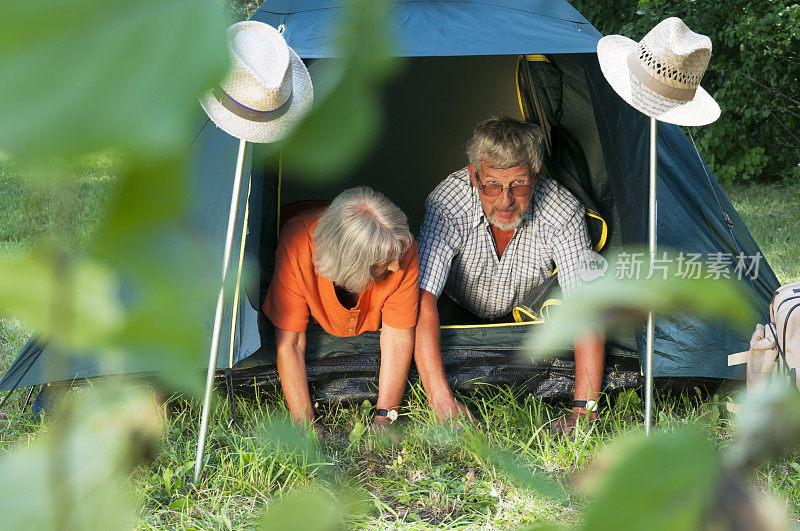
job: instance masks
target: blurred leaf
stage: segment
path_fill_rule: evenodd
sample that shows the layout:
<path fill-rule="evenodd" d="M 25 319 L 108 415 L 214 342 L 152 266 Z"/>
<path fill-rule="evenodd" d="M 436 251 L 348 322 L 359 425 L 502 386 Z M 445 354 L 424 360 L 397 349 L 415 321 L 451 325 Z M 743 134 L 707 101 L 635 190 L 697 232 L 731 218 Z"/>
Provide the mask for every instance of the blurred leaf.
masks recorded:
<path fill-rule="evenodd" d="M 739 413 L 736 417 L 738 426 L 736 442 L 728 450 L 725 456 L 725 463 L 732 468 L 741 471 L 760 465 L 763 460 L 779 456 L 800 447 L 800 397 L 795 386 L 785 377 L 772 378 L 768 386 L 759 391 L 750 390 L 746 399 L 741 400 L 742 405 Z"/>
<path fill-rule="evenodd" d="M 206 357 L 215 298 L 219 285 L 219 266 L 208 259 L 210 253 L 196 241 L 196 237 L 178 224 L 186 218 L 186 172 L 182 162 L 166 160 L 156 163 L 135 165 L 128 174 L 116 198 L 108 221 L 101 231 L 90 251 L 92 255 L 100 257 L 120 272 L 127 284 L 126 296 L 128 313 L 124 328 L 114 338 L 113 348 L 119 353 L 156 372 L 168 384 L 198 396 L 202 389 L 201 368 Z M 221 349 L 227 344 L 223 339 Z"/>
<path fill-rule="evenodd" d="M 101 257 L 122 273 L 128 284 L 128 316 L 124 328 L 114 339 L 114 349 L 155 371 L 167 384 L 198 395 L 202 389 L 201 371 L 208 348 L 209 324 L 213 318 L 214 301 L 219 285 L 219 266 L 208 260 L 209 252 L 196 241 L 194 236 L 178 224 L 186 218 L 186 173 L 184 163 L 174 160 L 165 160 L 151 164 L 136 164 L 130 171 L 118 194 L 108 220 L 90 251 L 93 255 Z"/>
<path fill-rule="evenodd" d="M 0 462 L 0 511 L 4 529 L 63 529 L 100 530 L 131 529 L 135 522 L 134 502 L 127 480 L 133 468 L 153 456 L 162 431 L 160 409 L 148 392 L 116 382 L 112 385 L 82 393 L 79 398 L 67 402 L 56 417 L 56 423 L 30 446 L 5 455 Z M 57 513 L 58 506 L 65 511 Z"/>
<path fill-rule="evenodd" d="M 147 247 L 155 237 L 169 225 L 183 218 L 187 205 L 187 177 L 184 163 L 175 159 L 164 159 L 156 162 L 135 164 L 127 173 L 109 209 L 108 218 L 91 250 L 95 254 L 118 262 L 121 267 L 128 265 L 128 260 L 136 260 L 139 246 Z"/>
<path fill-rule="evenodd" d="M 314 531 L 330 531 L 342 528 L 341 521 L 341 512 L 328 497 L 318 492 L 291 492 L 279 501 L 270 503 L 267 510 L 263 515 L 259 529 L 263 531 L 280 531 L 293 530 Z"/>
<path fill-rule="evenodd" d="M 110 348 L 154 372 L 165 382 L 190 394 L 200 395 L 202 390 L 202 374 L 200 369 L 206 364 L 216 294 L 219 287 L 218 273 L 211 270 L 207 257 L 208 253 L 183 231 L 177 228 L 163 227 L 160 233 L 147 242 L 140 242 L 121 252 L 115 264 L 125 275 L 129 285 L 126 291 L 127 313 L 124 325 L 111 340 Z M 220 348 L 220 359 L 227 359 L 224 349 L 227 343 L 223 338 Z"/>
<path fill-rule="evenodd" d="M 201 112 L 196 97 L 223 76 L 227 63 L 226 20 L 217 4 L 209 0 L 142 0 L 135 2 L 116 0 L 72 0 L 50 3 L 46 7 L 24 0 L 5 0 L 0 21 L 0 68 L 4 80 L 0 87 L 0 148 L 28 157 L 69 155 L 113 146 L 146 154 L 168 154 L 184 149 L 192 123 Z"/>
<path fill-rule="evenodd" d="M 289 419 L 276 419 L 263 424 L 260 430 L 260 436 L 267 445 L 278 451 L 303 458 L 311 464 L 322 465 L 321 471 L 324 475 L 331 461 L 324 453 L 316 439 L 311 433 L 304 431 Z"/>
<path fill-rule="evenodd" d="M 349 435 L 349 442 L 354 443 L 361 439 L 367 429 L 365 425 L 359 420 L 355 424 Z"/>
<path fill-rule="evenodd" d="M 365 415 L 367 415 L 371 412 L 372 408 L 373 407 L 371 402 L 369 399 L 365 399 L 360 406 L 361 413 Z"/>
<path fill-rule="evenodd" d="M 375 133 L 381 123 L 380 118 L 381 110 L 375 94 L 357 79 L 351 78 L 340 84 L 317 106 L 313 109 L 291 137 L 291 141 L 282 148 L 281 153 L 287 166 L 298 172 L 298 176 L 313 176 L 316 182 L 327 182 L 335 180 L 350 169 L 367 154 L 374 145 L 378 137 Z"/>
<path fill-rule="evenodd" d="M 561 485 L 541 474 L 537 474 L 532 470 L 524 465 L 513 455 L 492 446 L 482 433 L 470 430 L 464 434 L 463 443 L 465 447 L 483 466 L 496 468 L 497 472 L 525 488 L 530 489 L 540 495 L 562 502 L 566 497 L 566 492 Z"/>
<path fill-rule="evenodd" d="M 538 327 L 529 337 L 527 344 L 532 357 L 540 358 L 570 346 L 575 338 L 601 328 L 609 328 L 646 319 L 648 310 L 652 309 L 657 317 L 677 313 L 689 313 L 728 320 L 731 324 L 746 327 L 753 323 L 754 312 L 749 299 L 745 296 L 739 283 L 725 279 L 686 279 L 675 276 L 671 265 L 665 279 L 657 275 L 650 279 L 621 280 L 609 275 L 584 284 L 564 299 L 563 305 L 552 308 L 550 318 L 544 326 Z M 646 263 L 641 270 L 647 272 Z"/>
<path fill-rule="evenodd" d="M 121 328 L 124 316 L 115 293 L 116 285 L 109 269 L 86 259 L 65 261 L 59 265 L 60 273 L 56 271 L 56 253 L 48 254 L 45 249 L 39 249 L 33 254 L 26 256 L 0 256 L 0 308 L 12 313 L 29 327 L 46 337 L 52 337 L 57 333 L 63 347 L 80 347 L 95 346 L 107 340 Z"/>
<path fill-rule="evenodd" d="M 168 507 L 173 510 L 180 511 L 186 509 L 189 505 L 189 500 L 186 498 L 179 498 L 169 503 Z"/>
<path fill-rule="evenodd" d="M 380 85 L 397 70 L 399 59 L 390 57 L 393 47 L 387 25 L 389 3 L 368 0 L 358 0 L 342 10 L 335 39 L 341 59 L 322 61 L 310 67 L 314 82 L 315 102 L 311 112 L 292 134 L 274 149 L 280 149 L 287 167 L 298 172 L 300 178 L 329 181 L 336 179 L 356 166 L 377 142 L 382 121 L 382 113 L 379 97 Z"/>
<path fill-rule="evenodd" d="M 588 509 L 583 527 L 588 530 L 635 529 L 670 530 L 698 529 L 704 513 L 709 507 L 714 497 L 714 488 L 720 476 L 719 460 L 709 442 L 700 434 L 692 432 L 678 432 L 670 434 L 657 434 L 647 438 L 639 433 L 617 442 L 603 451 L 599 458 L 600 476 L 589 486 L 594 498 Z"/>

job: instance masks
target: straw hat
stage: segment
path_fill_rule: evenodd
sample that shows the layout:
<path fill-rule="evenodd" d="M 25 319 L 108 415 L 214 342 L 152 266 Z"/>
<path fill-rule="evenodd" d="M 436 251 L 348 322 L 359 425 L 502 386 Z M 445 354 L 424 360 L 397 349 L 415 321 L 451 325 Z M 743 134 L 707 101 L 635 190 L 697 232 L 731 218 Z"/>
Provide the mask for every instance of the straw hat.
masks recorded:
<path fill-rule="evenodd" d="M 720 107 L 709 94 L 699 85 L 711 58 L 712 44 L 709 37 L 692 32 L 679 18 L 673 17 L 660 22 L 638 43 L 621 35 L 604 36 L 598 43 L 597 52 L 602 72 L 612 87 L 625 101 L 644 114 L 662 121 L 678 125 L 694 126 L 712 123 L 720 116 Z"/>
<path fill-rule="evenodd" d="M 278 141 L 308 112 L 313 100 L 313 89 L 310 76 L 302 60 L 287 44 L 282 35 L 272 26 L 260 22 L 246 21 L 233 24 L 228 30 L 229 45 L 232 66 L 227 78 L 220 86 L 210 91 L 199 100 L 206 113 L 217 126 L 234 137 L 251 142 L 266 143 Z"/>

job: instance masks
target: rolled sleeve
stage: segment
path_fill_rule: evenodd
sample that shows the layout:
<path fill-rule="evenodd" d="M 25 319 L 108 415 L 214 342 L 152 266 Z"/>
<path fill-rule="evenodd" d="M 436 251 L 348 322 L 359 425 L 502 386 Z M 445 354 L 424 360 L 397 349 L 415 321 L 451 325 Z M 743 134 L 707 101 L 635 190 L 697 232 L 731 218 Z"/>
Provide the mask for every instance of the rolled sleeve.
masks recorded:
<path fill-rule="evenodd" d="M 553 259 L 558 270 L 558 280 L 563 293 L 567 295 L 575 290 L 580 284 L 580 270 L 582 261 L 586 255 L 587 251 L 591 251 L 592 247 L 585 218 L 585 211 L 582 205 L 580 208 L 576 209 L 561 231 L 556 233 L 553 245 Z"/>
<path fill-rule="evenodd" d="M 292 246 L 287 244 L 287 239 L 291 239 L 293 232 L 302 230 L 302 225 L 297 223 L 286 227 L 276 251 L 274 273 L 262 308 L 264 312 L 275 326 L 283 330 L 294 332 L 305 332 L 308 323 L 310 312 L 307 301 L 300 288 L 301 284 L 299 265 L 292 255 Z"/>
<path fill-rule="evenodd" d="M 426 203 L 426 210 L 419 237 L 419 287 L 433 294 L 438 298 L 441 294 L 445 286 L 453 259 L 459 248 L 460 238 L 448 215 L 435 203 L 429 200 Z"/>
<path fill-rule="evenodd" d="M 419 290 L 418 280 L 419 274 L 419 265 L 417 244 L 414 244 L 404 255 L 400 265 L 401 280 L 396 290 L 388 296 L 382 308 L 381 317 L 383 323 L 393 328 L 406 329 L 414 327 L 417 321 Z"/>

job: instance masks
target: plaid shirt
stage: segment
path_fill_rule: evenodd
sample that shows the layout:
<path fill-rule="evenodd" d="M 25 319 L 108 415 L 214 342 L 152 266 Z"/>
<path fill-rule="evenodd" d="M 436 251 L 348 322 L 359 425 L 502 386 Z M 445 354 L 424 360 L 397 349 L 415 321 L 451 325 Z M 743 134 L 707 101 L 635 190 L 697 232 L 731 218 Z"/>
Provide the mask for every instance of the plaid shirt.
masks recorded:
<path fill-rule="evenodd" d="M 439 297 L 443 291 L 458 303 L 480 317 L 495 318 L 508 314 L 541 282 L 550 275 L 553 263 L 557 266 L 561 288 L 566 295 L 577 286 L 580 260 L 591 247 L 583 205 L 563 187 L 550 178 L 542 176 L 535 190 L 529 207 L 502 256 L 498 258 L 489 222 L 484 214 L 477 189 L 471 184 L 469 171 L 465 168 L 452 174 L 436 187 L 426 200 L 426 210 L 418 241 L 420 265 L 419 283 L 421 288 Z"/>

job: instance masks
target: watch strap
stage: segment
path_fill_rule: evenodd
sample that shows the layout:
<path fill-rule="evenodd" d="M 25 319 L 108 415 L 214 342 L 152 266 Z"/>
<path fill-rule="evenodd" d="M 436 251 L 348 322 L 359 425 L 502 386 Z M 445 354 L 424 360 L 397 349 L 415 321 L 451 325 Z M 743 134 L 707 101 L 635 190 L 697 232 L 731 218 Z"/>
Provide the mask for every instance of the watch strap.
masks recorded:
<path fill-rule="evenodd" d="M 387 418 L 392 422 L 397 419 L 398 415 L 397 411 L 394 409 L 377 409 L 376 416 L 382 416 Z"/>
<path fill-rule="evenodd" d="M 597 402 L 592 400 L 574 400 L 572 403 L 572 408 L 581 408 L 586 409 L 588 413 L 591 413 L 597 410 Z"/>

